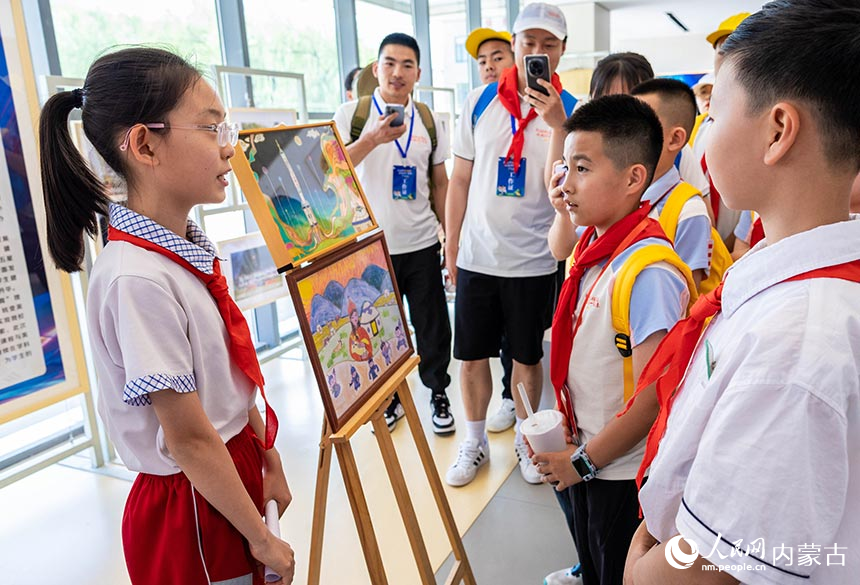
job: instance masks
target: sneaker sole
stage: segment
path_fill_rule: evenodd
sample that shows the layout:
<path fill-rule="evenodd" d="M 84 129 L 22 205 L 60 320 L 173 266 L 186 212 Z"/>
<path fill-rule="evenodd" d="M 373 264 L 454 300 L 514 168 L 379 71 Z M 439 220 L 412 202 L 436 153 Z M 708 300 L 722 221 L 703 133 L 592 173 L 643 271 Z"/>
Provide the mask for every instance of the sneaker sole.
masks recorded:
<path fill-rule="evenodd" d="M 512 428 L 516 421 L 512 421 L 511 423 L 504 427 L 492 426 L 488 424 L 486 430 L 493 433 L 500 433 Z"/>
<path fill-rule="evenodd" d="M 436 435 L 449 435 L 455 432 L 456 428 L 453 422 L 450 426 L 446 427 L 439 427 L 433 424 L 433 430 Z"/>

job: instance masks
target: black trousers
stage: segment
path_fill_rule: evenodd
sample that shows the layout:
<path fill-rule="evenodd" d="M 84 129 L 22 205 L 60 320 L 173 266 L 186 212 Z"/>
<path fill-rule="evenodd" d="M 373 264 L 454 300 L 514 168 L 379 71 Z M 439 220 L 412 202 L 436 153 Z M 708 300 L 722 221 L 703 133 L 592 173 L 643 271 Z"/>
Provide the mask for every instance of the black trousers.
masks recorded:
<path fill-rule="evenodd" d="M 436 393 L 445 393 L 446 388 L 450 385 L 451 379 L 447 371 L 451 358 L 452 333 L 441 272 L 440 243 L 427 248 L 404 254 L 391 255 L 393 269 L 400 294 L 408 300 L 409 318 L 414 328 L 418 354 L 421 359 L 418 368 L 422 383 Z"/>
<path fill-rule="evenodd" d="M 556 494 L 566 518 L 581 563 L 583 585 L 622 585 L 624 569 L 628 551 L 632 538 L 640 523 L 638 493 L 635 480 L 607 480 L 595 479 L 585 483 L 580 483 Z"/>

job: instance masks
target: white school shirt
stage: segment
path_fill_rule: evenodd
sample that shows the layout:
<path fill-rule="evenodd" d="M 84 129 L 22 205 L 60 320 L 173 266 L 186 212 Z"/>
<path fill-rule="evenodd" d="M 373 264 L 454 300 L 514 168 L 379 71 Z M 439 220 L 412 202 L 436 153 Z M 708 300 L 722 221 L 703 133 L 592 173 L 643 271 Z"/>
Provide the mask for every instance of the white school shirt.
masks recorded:
<path fill-rule="evenodd" d="M 229 354 L 229 337 L 214 299 L 202 281 L 188 270 L 161 254 L 124 241 L 110 241 L 97 258 L 90 278 L 87 302 L 87 316 L 90 340 L 99 387 L 98 409 L 121 459 L 130 470 L 157 475 L 169 475 L 181 471 L 165 445 L 164 434 L 151 404 L 150 393 L 170 389 L 177 392 L 197 392 L 204 411 L 221 438 L 226 442 L 248 425 L 248 412 L 254 405 L 256 386 L 233 362 Z M 186 240 L 147 218 L 123 207 L 111 205 L 110 224 L 118 229 L 153 242 L 178 254 L 204 273 L 212 274 L 215 248 L 198 226 L 189 220 Z"/>
<path fill-rule="evenodd" d="M 432 145 L 429 134 L 423 124 L 419 112 L 414 110 L 415 119 L 411 144 L 405 160 L 394 141 L 375 147 L 355 168 L 357 177 L 366 195 L 377 222 L 384 231 L 391 254 L 403 254 L 424 249 L 438 243 L 438 221 L 430 206 L 429 171 L 428 167 Z M 412 200 L 396 200 L 392 198 L 394 165 L 416 166 L 416 198 Z M 350 139 L 352 120 L 359 101 L 353 101 L 340 106 L 334 116 L 334 121 L 341 136 L 346 142 Z M 447 133 L 433 113 L 437 137 L 437 147 L 433 155 L 433 165 L 443 164 L 448 157 L 449 149 L 449 139 Z M 404 122 L 407 132 L 397 141 L 405 151 L 413 114 L 413 103 L 410 96 L 404 110 Z M 371 102 L 368 120 L 363 129 L 362 135 L 370 131 L 372 120 L 381 114 Z M 374 92 L 375 101 L 384 112 L 385 103 L 378 88 Z"/>
<path fill-rule="evenodd" d="M 711 236 L 711 223 L 706 204 L 702 197 L 695 196 L 688 199 L 681 208 L 673 246 L 678 255 L 691 270 L 704 269 L 706 277 L 709 272 L 713 242 Z M 652 208 L 648 216 L 658 220 L 667 202 L 672 189 L 680 183 L 681 176 L 678 170 L 673 166 L 659 178 L 655 179 L 642 195 L 641 200 L 652 202 Z"/>
<path fill-rule="evenodd" d="M 486 86 L 481 86 L 468 94 L 460 119 L 454 142 L 454 154 L 473 163 L 466 210 L 463 222 L 457 264 L 459 268 L 492 276 L 509 277 L 531 277 L 551 274 L 557 271 L 559 265 L 550 253 L 547 237 L 555 212 L 549 201 L 543 175 L 549 148 L 550 128 L 539 116 L 531 121 L 526 128 L 522 155 L 526 160 L 525 196 L 521 198 L 497 196 L 499 158 L 506 156 L 512 140 L 511 116 L 496 95 L 486 107 L 473 130 L 471 118 L 475 105 Z M 521 96 L 521 116 L 525 116 L 531 108 Z"/>
<path fill-rule="evenodd" d="M 710 183 L 701 166 L 700 159 L 697 159 L 691 146 L 687 143 L 681 151 L 681 157 L 678 169 L 683 180 L 698 189 L 705 197 L 710 193 Z"/>
<path fill-rule="evenodd" d="M 722 312 L 716 316 L 694 354 L 646 484 L 639 496 L 649 532 L 662 542 L 679 533 L 706 556 L 716 547 L 709 559 L 743 583 L 754 585 L 788 584 L 855 585 L 860 567 L 860 285 L 843 280 L 823 279 L 782 282 L 803 272 L 860 259 L 860 216 L 850 221 L 819 227 L 769 245 L 762 241 L 728 270 L 722 294 Z M 761 544 L 762 548 L 747 556 L 731 556 L 732 544 L 739 541 L 741 550 Z M 828 555 L 844 555 L 845 566 L 828 565 Z M 800 563 L 818 548 L 820 565 Z M 707 374 L 709 353 L 713 375 Z"/>
<path fill-rule="evenodd" d="M 647 238 L 632 245 L 618 256 L 604 272 L 605 261 L 586 270 L 579 285 L 574 327 L 578 316 L 582 313 L 582 321 L 574 339 L 569 363 L 567 380 L 581 441 L 588 442 L 624 409 L 624 389 L 623 360 L 615 343 L 616 332 L 612 324 L 611 304 L 616 276 L 633 252 L 649 245 L 671 246 L 665 240 L 658 238 Z M 689 300 L 689 291 L 686 281 L 676 268 L 665 262 L 658 262 L 639 272 L 631 291 L 629 320 L 631 333 L 631 346 L 635 348 L 656 331 L 668 331 L 685 314 Z M 635 478 L 644 453 L 645 443 L 645 438 L 628 452 L 599 470 L 599 478 L 607 480 L 630 480 Z"/>

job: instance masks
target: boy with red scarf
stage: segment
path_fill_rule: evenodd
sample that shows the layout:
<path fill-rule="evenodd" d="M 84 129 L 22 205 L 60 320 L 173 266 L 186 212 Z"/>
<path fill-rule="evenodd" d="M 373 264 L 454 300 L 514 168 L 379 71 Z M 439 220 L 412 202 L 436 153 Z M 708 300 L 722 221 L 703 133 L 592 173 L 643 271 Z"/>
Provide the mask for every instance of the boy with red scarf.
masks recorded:
<path fill-rule="evenodd" d="M 761 217 L 767 237 L 729 269 L 719 287 L 698 300 L 690 315 L 668 334 L 641 376 L 639 385 L 656 383 L 660 412 L 648 439 L 640 477 L 650 465 L 649 481 L 639 493 L 645 520 L 631 544 L 625 581 L 630 584 L 770 584 L 855 585 L 860 565 L 860 331 L 860 217 L 849 215 L 851 191 L 860 167 L 860 113 L 855 100 L 860 91 L 860 0 L 777 0 L 745 19 L 720 47 L 722 62 L 711 103 L 712 123 L 708 159 L 714 182 L 730 209 L 754 209 Z"/>
<path fill-rule="evenodd" d="M 485 419 L 492 392 L 489 358 L 499 356 L 501 338 L 507 338 L 514 363 L 511 387 L 523 382 L 532 405 L 539 405 L 543 378 L 541 363 L 543 334 L 549 323 L 554 298 L 557 263 L 550 253 L 546 239 L 553 215 L 542 176 L 552 127 L 560 127 L 568 117 L 560 95 L 562 88 L 555 70 L 566 47 L 566 21 L 559 7 L 536 2 L 523 8 L 512 29 L 515 65 L 501 73 L 497 93 L 487 94 L 487 87 L 477 88 L 467 98 L 454 140 L 455 162 L 446 205 L 446 264 L 456 289 L 454 357 L 462 361 L 460 376 L 466 417 L 466 437 L 460 446 L 458 457 L 445 476 L 449 485 L 460 486 L 470 483 L 489 456 Z M 524 57 L 531 54 L 546 54 L 553 83 L 542 82 L 547 95 L 527 87 Z M 529 460 L 518 426 L 526 414 L 518 393 L 514 393 L 518 423 L 515 446 L 523 476 L 529 483 L 540 483 L 540 477 Z"/>
<path fill-rule="evenodd" d="M 621 585 L 626 551 L 639 522 L 635 477 L 644 451 L 645 437 L 656 416 L 657 398 L 652 388 L 624 417 L 615 417 L 625 403 L 625 359 L 632 350 L 633 376 L 637 376 L 665 334 L 685 313 L 694 286 L 690 271 L 676 255 L 658 222 L 648 217 L 651 202 L 639 200 L 651 181 L 662 150 L 663 132 L 657 116 L 647 104 L 629 95 L 610 95 L 583 105 L 563 126 L 568 133 L 564 154 L 565 174 L 554 175 L 552 201 L 558 213 L 566 215 L 580 233 L 569 277 L 564 283 L 552 325 L 551 376 L 560 408 L 571 431 L 571 443 L 565 451 L 534 454 L 533 461 L 546 483 L 554 484 L 577 549 L 584 584 Z M 632 267 L 645 249 L 662 253 L 634 277 L 629 304 L 630 336 L 626 347 L 619 350 L 617 333 L 613 325 L 613 293 L 623 271 L 633 276 Z"/>

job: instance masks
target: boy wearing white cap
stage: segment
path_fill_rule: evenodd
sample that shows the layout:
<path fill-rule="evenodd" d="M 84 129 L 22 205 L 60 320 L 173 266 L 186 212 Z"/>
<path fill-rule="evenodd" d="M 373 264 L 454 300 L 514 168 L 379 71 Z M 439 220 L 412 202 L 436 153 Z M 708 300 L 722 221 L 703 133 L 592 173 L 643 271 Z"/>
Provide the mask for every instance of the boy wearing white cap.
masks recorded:
<path fill-rule="evenodd" d="M 446 264 L 457 287 L 454 356 L 462 361 L 460 376 L 466 415 L 466 439 L 461 443 L 458 456 L 445 477 L 450 486 L 468 485 L 489 457 L 486 429 L 486 415 L 492 391 L 489 358 L 498 356 L 502 337 L 507 337 L 514 362 L 512 386 L 523 383 L 532 405 L 538 406 L 544 378 L 541 365 L 543 334 L 551 319 L 557 264 L 548 247 L 547 234 L 554 215 L 542 177 L 551 130 L 562 126 L 568 115 L 561 94 L 563 90 L 555 70 L 566 47 L 566 20 L 558 7 L 537 2 L 523 8 L 512 27 L 515 65 L 501 73 L 496 94 L 486 95 L 486 88 L 477 88 L 467 97 L 454 142 L 455 163 L 446 206 Z M 530 54 L 547 54 L 552 83 L 540 82 L 546 94 L 527 88 L 524 57 Z M 518 423 L 515 444 L 523 477 L 530 483 L 540 483 L 540 475 L 531 463 L 518 426 L 526 414 L 518 393 L 514 393 Z M 491 99 L 477 109 L 484 96 Z"/>

